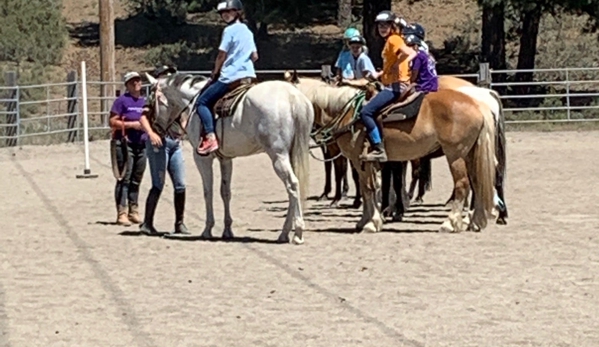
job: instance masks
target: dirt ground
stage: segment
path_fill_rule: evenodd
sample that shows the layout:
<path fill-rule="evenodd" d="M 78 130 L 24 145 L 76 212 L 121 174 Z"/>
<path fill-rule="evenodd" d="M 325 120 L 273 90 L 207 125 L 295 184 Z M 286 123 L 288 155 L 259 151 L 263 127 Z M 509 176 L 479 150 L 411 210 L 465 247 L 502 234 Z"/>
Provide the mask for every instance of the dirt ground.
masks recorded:
<path fill-rule="evenodd" d="M 594 152 L 599 142 L 599 132 L 509 133 L 507 202 L 511 213 L 508 226 L 491 225 L 481 233 L 439 234 L 435 232 L 448 213 L 442 204 L 452 192 L 444 158 L 433 161 L 433 189 L 425 198 L 425 205 L 413 206 L 404 223 L 390 224 L 379 234 L 352 234 L 359 212 L 348 208 L 335 209 L 310 200 L 304 246 L 273 244 L 284 221 L 286 194 L 265 155 L 235 160 L 232 209 L 237 242 L 189 242 L 137 236 L 135 227 L 127 228 L 109 225 L 116 218 L 112 198 L 113 183 L 107 141 L 91 143 L 91 169 L 99 178 L 79 181 L 74 176 L 83 172 L 82 145 L 35 147 L 0 151 L 1 218 L 5 226 L 0 234 L 0 346 L 344 346 L 599 346 L 599 250 L 598 221 L 599 156 Z M 185 144 L 189 186 L 187 224 L 193 233 L 201 233 L 204 217 L 201 180 L 191 157 L 191 146 Z M 167 232 L 173 224 L 172 187 L 169 182 L 158 208 L 156 225 Z M 324 184 L 323 164 L 312 160 L 311 195 L 319 195 Z M 215 197 L 217 216 L 216 236 L 222 231 L 222 205 L 218 192 Z M 141 198 L 144 202 L 151 181 L 146 171 Z"/>

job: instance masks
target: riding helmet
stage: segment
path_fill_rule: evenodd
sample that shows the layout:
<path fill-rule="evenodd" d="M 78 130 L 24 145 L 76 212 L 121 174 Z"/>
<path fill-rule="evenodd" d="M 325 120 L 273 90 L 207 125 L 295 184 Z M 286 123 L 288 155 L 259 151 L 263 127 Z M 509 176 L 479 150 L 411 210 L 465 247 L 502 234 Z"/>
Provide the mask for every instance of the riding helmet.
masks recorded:
<path fill-rule="evenodd" d="M 359 36 L 360 36 L 360 31 L 355 28 L 348 28 L 344 33 L 343 38 L 348 40 L 354 37 Z"/>
<path fill-rule="evenodd" d="M 218 3 L 217 7 L 217 11 L 219 12 L 229 10 L 233 10 L 242 11 L 243 9 L 243 5 L 241 1 L 239 0 L 223 0 Z"/>

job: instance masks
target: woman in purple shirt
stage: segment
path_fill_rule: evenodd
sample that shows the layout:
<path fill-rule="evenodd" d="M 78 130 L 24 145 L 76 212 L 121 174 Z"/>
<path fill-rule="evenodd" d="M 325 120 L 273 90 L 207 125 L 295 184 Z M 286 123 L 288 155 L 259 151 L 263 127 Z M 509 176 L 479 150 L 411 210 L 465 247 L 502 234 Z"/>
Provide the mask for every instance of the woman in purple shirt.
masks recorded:
<path fill-rule="evenodd" d="M 424 49 L 422 40 L 417 36 L 413 34 L 411 34 L 404 37 L 406 44 L 418 52 L 416 56 L 411 63 L 411 83 L 417 83 L 416 91 L 424 93 L 434 92 L 438 90 L 438 78 L 435 65 L 436 65 L 435 61 L 431 55 Z"/>
<path fill-rule="evenodd" d="M 115 200 L 117 208 L 117 225 L 128 225 L 132 223 L 139 224 L 141 220 L 138 207 L 139 188 L 146 166 L 145 143 L 147 139 L 147 135 L 142 129 L 140 121 L 142 110 L 146 100 L 141 94 L 141 76 L 136 72 L 129 72 L 124 76 L 124 81 L 127 91 L 115 100 L 110 111 L 110 126 L 112 130 L 112 140 L 115 144 L 116 154 L 116 164 L 119 172 L 124 172 L 124 176 L 116 182 L 115 191 Z"/>

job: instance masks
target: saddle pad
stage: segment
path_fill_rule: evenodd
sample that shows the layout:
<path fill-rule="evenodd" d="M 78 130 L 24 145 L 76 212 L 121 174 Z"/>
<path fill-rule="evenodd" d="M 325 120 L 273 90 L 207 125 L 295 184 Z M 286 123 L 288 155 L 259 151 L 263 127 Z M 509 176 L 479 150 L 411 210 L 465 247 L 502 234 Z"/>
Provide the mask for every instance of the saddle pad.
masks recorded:
<path fill-rule="evenodd" d="M 402 121 L 403 120 L 414 118 L 418 115 L 424 98 L 426 94 L 418 92 L 416 92 L 403 101 L 398 103 L 393 104 L 387 107 L 381 111 L 381 115 L 383 119 L 383 123 L 388 122 Z"/>
<path fill-rule="evenodd" d="M 217 101 L 213 109 L 216 118 L 222 118 L 227 117 L 233 114 L 238 104 L 242 98 L 247 92 L 252 87 L 257 83 L 251 83 L 249 84 L 242 84 L 230 91 Z"/>

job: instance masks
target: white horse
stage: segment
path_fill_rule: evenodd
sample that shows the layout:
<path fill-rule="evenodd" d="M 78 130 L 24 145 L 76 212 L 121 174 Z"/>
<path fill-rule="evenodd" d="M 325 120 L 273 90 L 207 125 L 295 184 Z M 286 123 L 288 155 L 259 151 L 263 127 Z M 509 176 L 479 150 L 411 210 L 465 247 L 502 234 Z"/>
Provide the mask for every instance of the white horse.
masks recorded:
<path fill-rule="evenodd" d="M 217 135 L 220 140 L 220 150 L 208 156 L 200 156 L 195 151 L 200 141 L 201 121 L 195 111 L 195 99 L 208 81 L 206 77 L 180 74 L 176 74 L 158 79 L 148 75 L 154 93 L 158 89 L 165 98 L 158 97 L 155 106 L 156 117 L 165 116 L 173 119 L 180 115 L 192 146 L 196 165 L 202 177 L 206 212 L 206 222 L 202 237 L 211 238 L 215 221 L 213 211 L 213 160 L 219 158 L 222 179 L 220 192 L 224 203 L 224 225 L 223 238 L 233 238 L 232 219 L 230 210 L 232 165 L 232 158 L 253 155 L 265 152 L 271 159 L 275 172 L 283 182 L 288 193 L 289 201 L 287 215 L 278 242 L 289 242 L 289 232 L 295 227 L 294 243 L 300 244 L 304 243 L 303 232 L 305 227 L 302 209 L 308 193 L 309 183 L 309 143 L 314 114 L 312 103 L 292 84 L 282 81 L 269 81 L 260 83 L 254 86 L 243 96 L 233 114 L 216 120 L 215 127 Z"/>

